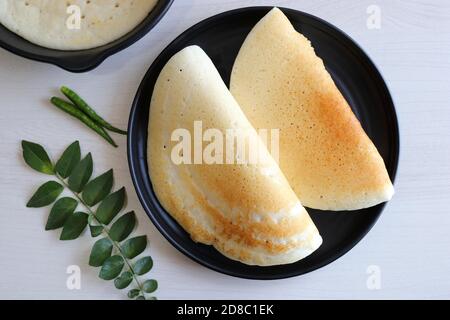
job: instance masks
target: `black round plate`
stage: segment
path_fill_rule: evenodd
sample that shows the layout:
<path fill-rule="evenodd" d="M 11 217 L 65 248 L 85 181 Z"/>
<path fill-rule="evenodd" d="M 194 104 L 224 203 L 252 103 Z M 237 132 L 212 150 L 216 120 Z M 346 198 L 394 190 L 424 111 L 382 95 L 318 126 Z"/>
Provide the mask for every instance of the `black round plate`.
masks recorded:
<path fill-rule="evenodd" d="M 122 50 L 136 42 L 146 34 L 157 24 L 167 11 L 174 0 L 159 0 L 153 9 L 145 19 L 131 31 L 117 40 L 102 46 L 90 49 L 83 50 L 69 51 L 58 50 L 46 48 L 32 43 L 12 32 L 0 24 L 0 46 L 13 53 L 26 58 L 34 60 L 53 64 L 71 72 L 85 72 L 94 69 L 99 65 L 108 57 Z"/>
<path fill-rule="evenodd" d="M 129 120 L 128 155 L 131 174 L 138 196 L 145 210 L 159 231 L 179 250 L 194 260 L 212 269 L 229 275 L 252 279 L 277 279 L 300 275 L 321 267 L 340 257 L 358 243 L 372 227 L 383 210 L 385 204 L 362 210 L 350 212 L 331 212 L 308 209 L 324 240 L 322 246 L 310 256 L 293 264 L 267 267 L 249 266 L 226 258 L 212 247 L 193 242 L 190 237 L 170 216 L 160 205 L 153 191 L 147 168 L 147 131 L 150 101 L 154 84 L 165 63 L 178 51 L 189 45 L 199 45 L 209 55 L 226 83 L 228 83 L 235 58 L 246 36 L 252 28 L 271 8 L 267 7 L 251 7 L 225 12 L 205 20 L 187 30 L 169 45 L 154 62 L 145 76 L 139 88 L 133 104 Z M 351 105 L 365 130 L 377 147 L 385 162 L 392 181 L 394 180 L 398 164 L 399 148 L 399 136 L 397 120 L 393 102 L 387 87 L 376 67 L 358 45 L 340 30 L 326 22 L 308 14 L 290 9 L 281 8 L 298 31 L 302 32 L 310 40 L 340 89 Z"/>

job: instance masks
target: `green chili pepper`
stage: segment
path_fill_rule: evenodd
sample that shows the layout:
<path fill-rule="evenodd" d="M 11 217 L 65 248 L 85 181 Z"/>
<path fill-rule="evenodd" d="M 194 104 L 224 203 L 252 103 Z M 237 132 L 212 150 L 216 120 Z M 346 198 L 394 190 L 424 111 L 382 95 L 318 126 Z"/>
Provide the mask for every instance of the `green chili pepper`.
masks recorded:
<path fill-rule="evenodd" d="M 55 106 L 76 118 L 83 122 L 87 126 L 93 130 L 101 136 L 112 145 L 117 148 L 117 144 L 114 141 L 104 129 L 98 125 L 90 118 L 84 113 L 80 110 L 74 105 L 63 100 L 57 97 L 52 97 L 50 101 Z"/>
<path fill-rule="evenodd" d="M 62 86 L 60 89 L 63 94 L 77 107 L 93 120 L 95 122 L 101 126 L 111 131 L 121 134 L 126 135 L 127 132 L 117 128 L 113 126 L 105 120 L 99 115 L 76 93 L 68 87 Z"/>

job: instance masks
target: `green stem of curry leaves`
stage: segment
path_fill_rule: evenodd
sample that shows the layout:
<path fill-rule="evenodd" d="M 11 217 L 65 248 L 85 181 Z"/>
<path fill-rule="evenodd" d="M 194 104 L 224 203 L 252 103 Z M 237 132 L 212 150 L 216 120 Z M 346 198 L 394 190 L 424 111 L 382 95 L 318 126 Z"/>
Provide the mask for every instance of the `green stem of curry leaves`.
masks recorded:
<path fill-rule="evenodd" d="M 55 173 L 56 178 L 69 190 L 86 209 L 88 212 L 88 214 L 92 216 L 98 224 L 102 226 L 105 235 L 111 242 L 117 251 L 123 259 L 133 277 L 134 280 L 141 294 L 144 295 L 143 287 L 133 267 L 128 259 L 127 259 L 118 243 L 112 239 L 109 233 L 109 228 L 98 220 L 95 214 L 89 205 L 87 205 L 79 194 L 70 189 L 66 182 L 64 180 L 59 174 Z"/>

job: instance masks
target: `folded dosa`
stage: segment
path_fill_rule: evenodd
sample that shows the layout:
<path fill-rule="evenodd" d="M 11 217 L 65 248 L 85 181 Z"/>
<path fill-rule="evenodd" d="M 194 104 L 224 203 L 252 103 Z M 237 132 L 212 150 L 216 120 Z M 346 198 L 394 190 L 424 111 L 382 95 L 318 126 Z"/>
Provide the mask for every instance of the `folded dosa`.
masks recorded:
<path fill-rule="evenodd" d="M 308 40 L 295 29 L 280 9 L 274 7 L 250 32 L 240 50 L 233 67 L 230 86 L 231 92 L 252 124 L 256 128 L 280 128 L 280 167 L 302 203 L 307 207 L 325 210 L 354 210 L 372 206 L 391 199 L 394 190 L 381 156 L 363 129 Z"/>
<path fill-rule="evenodd" d="M 116 40 L 130 31 L 143 21 L 156 4 L 158 0 L 88 0 L 0 0 L 0 23 L 13 32 L 33 43 L 50 48 L 64 50 L 81 50 L 100 46 Z"/>
<path fill-rule="evenodd" d="M 190 46 L 177 53 L 170 59 L 161 72 L 155 85 L 151 101 L 148 135 L 148 167 L 153 187 L 157 197 L 162 205 L 190 235 L 194 241 L 214 246 L 218 251 L 230 258 L 251 265 L 265 266 L 292 263 L 310 254 L 320 246 L 322 241 L 318 231 L 276 163 L 261 140 L 256 140 L 262 147 L 263 160 L 254 164 L 175 164 L 171 157 L 172 149 L 177 143 L 171 138 L 174 130 L 182 128 L 192 132 L 195 121 L 202 121 L 203 131 L 214 128 L 224 132 L 228 129 L 239 129 L 243 132 L 254 130 L 224 83 L 212 62 L 203 50 L 197 46 Z"/>

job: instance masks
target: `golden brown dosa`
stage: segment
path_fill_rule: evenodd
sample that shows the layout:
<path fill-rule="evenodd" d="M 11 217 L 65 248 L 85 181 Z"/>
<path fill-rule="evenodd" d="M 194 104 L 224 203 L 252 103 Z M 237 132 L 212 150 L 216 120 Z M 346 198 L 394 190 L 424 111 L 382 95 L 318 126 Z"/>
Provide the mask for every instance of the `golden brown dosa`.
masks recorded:
<path fill-rule="evenodd" d="M 366 134 L 346 101 L 338 89 L 308 40 L 303 35 L 296 31 L 285 15 L 275 7 L 256 25 L 247 37 L 236 59 L 231 76 L 231 91 L 249 120 L 255 128 L 280 128 L 280 166 L 291 186 L 306 207 L 328 210 L 353 210 L 372 206 L 391 199 L 394 190 L 382 158 L 374 145 Z"/>
<path fill-rule="evenodd" d="M 303 258 L 318 248 L 323 241 L 309 216 L 261 140 L 257 140 L 263 147 L 264 162 L 256 164 L 175 164 L 172 160 L 172 148 L 179 143 L 171 138 L 175 129 L 186 129 L 193 132 L 193 122 L 201 120 L 204 131 L 214 128 L 223 132 L 227 129 L 234 128 L 245 130 L 254 130 L 224 83 L 209 57 L 196 45 L 184 49 L 171 58 L 161 72 L 154 88 L 150 110 L 148 149 L 149 172 L 156 195 L 163 206 L 197 242 L 212 245 L 219 251 L 230 258 L 252 265 L 274 265 L 291 263 Z"/>

